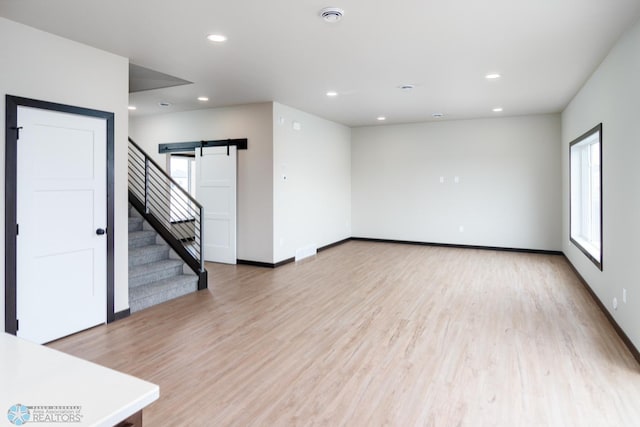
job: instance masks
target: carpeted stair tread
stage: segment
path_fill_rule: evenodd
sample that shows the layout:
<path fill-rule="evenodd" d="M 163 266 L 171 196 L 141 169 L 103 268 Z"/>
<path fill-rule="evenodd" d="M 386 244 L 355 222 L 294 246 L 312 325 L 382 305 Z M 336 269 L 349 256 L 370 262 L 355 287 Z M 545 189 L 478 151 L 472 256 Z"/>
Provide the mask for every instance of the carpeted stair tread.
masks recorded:
<path fill-rule="evenodd" d="M 156 236 L 156 232 L 151 230 L 142 230 L 140 231 L 135 231 L 129 232 L 129 248 L 135 248 L 145 246 L 152 244 L 155 244 Z"/>
<path fill-rule="evenodd" d="M 129 266 L 131 267 L 158 261 L 169 258 L 169 246 L 164 244 L 150 244 L 152 245 L 143 246 L 129 249 Z"/>
<path fill-rule="evenodd" d="M 128 230 L 129 232 L 138 231 L 142 230 L 143 219 L 139 217 L 138 218 L 130 217 L 128 219 Z"/>
<path fill-rule="evenodd" d="M 132 288 L 129 291 L 130 309 L 132 313 L 143 309 L 187 294 L 196 291 L 198 279 L 196 275 L 185 275 L 181 275 L 156 281 L 143 285 Z"/>
<path fill-rule="evenodd" d="M 170 258 L 175 255 L 168 245 L 131 205 L 129 205 L 128 233 L 129 237 L 128 269 L 129 285 L 129 303 L 131 312 L 135 312 L 190 293 L 197 291 L 198 279 L 197 275 L 184 274 L 185 264 L 181 259 Z"/>
<path fill-rule="evenodd" d="M 129 286 L 130 288 L 149 283 L 159 280 L 182 274 L 184 262 L 182 260 L 170 259 L 158 261 L 135 266 L 130 266 L 129 271 Z"/>

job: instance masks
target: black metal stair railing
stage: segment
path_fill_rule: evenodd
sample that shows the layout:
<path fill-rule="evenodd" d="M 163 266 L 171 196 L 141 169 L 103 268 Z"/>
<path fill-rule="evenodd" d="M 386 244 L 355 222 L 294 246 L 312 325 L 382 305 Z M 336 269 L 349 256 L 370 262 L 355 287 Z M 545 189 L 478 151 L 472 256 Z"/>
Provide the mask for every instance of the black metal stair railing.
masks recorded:
<path fill-rule="evenodd" d="M 128 176 L 129 201 L 132 205 L 143 217 L 165 240 L 171 247 L 199 277 L 198 289 L 203 289 L 207 287 L 207 272 L 204 268 L 204 263 L 202 251 L 202 241 L 203 231 L 202 224 L 203 208 L 197 201 L 174 180 L 129 137 Z"/>

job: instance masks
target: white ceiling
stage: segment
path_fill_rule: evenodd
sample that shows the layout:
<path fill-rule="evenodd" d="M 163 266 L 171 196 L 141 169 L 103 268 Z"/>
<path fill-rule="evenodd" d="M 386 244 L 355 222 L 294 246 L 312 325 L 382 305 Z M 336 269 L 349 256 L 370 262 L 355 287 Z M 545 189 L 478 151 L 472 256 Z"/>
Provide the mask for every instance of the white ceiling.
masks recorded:
<path fill-rule="evenodd" d="M 19 22 L 130 58 L 132 63 L 194 82 L 190 85 L 131 94 L 131 103 L 138 107 L 133 116 L 268 101 L 276 101 L 351 126 L 374 124 L 378 115 L 386 115 L 388 124 L 433 120 L 432 113 L 441 112 L 450 119 L 561 112 L 624 31 L 640 17 L 640 0 L 393 0 L 235 0 L 0 0 L 0 15 Z M 346 14 L 340 23 L 330 24 L 319 18 L 319 10 L 329 5 L 343 8 Z M 210 33 L 220 33 L 229 37 L 225 44 L 213 44 L 205 39 Z M 497 81 L 488 81 L 483 77 L 490 72 L 499 72 L 503 77 Z M 417 85 L 411 92 L 397 89 L 402 84 Z M 341 95 L 331 99 L 324 94 L 333 89 Z M 205 104 L 195 99 L 203 94 L 211 99 Z M 160 100 L 172 103 L 169 109 L 158 106 Z M 497 106 L 505 108 L 502 113 L 491 112 Z"/>

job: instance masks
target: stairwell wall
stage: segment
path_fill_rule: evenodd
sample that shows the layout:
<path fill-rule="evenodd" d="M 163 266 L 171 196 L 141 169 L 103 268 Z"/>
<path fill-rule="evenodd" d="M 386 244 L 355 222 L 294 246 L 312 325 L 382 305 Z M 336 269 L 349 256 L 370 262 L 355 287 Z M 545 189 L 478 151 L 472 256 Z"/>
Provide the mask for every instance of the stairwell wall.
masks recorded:
<path fill-rule="evenodd" d="M 238 151 L 237 188 L 237 258 L 246 260 L 269 263 L 273 263 L 273 183 L 271 178 L 273 174 L 273 142 L 272 103 L 261 103 L 221 108 L 171 113 L 149 116 L 131 117 L 129 130 L 130 136 L 161 166 L 166 165 L 166 155 L 158 153 L 158 145 L 164 143 L 241 138 L 248 138 L 248 149 Z"/>

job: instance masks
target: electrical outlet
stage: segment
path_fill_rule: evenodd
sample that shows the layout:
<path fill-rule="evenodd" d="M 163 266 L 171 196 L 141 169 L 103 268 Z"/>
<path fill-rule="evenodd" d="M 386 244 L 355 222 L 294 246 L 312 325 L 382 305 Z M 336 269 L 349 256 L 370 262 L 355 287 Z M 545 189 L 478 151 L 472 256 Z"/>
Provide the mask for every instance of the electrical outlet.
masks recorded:
<path fill-rule="evenodd" d="M 617 310 L 618 306 L 618 302 L 616 297 L 614 297 L 612 303 L 614 311 L 615 310 Z"/>
<path fill-rule="evenodd" d="M 626 304 L 627 302 L 627 292 L 626 288 L 623 288 L 622 291 L 622 295 L 623 303 Z"/>
<path fill-rule="evenodd" d="M 459 228 L 459 232 L 462 232 L 460 233 L 464 232 L 464 226 L 460 225 Z"/>
<path fill-rule="evenodd" d="M 444 183 L 445 179 L 444 176 L 440 176 L 439 179 L 439 181 L 441 184 Z"/>

